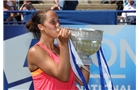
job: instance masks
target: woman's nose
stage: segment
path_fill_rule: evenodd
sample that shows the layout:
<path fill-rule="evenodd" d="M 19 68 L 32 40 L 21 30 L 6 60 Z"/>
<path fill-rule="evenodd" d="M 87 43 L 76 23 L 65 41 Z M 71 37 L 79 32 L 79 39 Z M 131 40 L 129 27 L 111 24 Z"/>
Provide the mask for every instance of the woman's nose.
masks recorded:
<path fill-rule="evenodd" d="M 60 25 L 60 23 L 58 21 L 56 26 L 59 27 Z"/>

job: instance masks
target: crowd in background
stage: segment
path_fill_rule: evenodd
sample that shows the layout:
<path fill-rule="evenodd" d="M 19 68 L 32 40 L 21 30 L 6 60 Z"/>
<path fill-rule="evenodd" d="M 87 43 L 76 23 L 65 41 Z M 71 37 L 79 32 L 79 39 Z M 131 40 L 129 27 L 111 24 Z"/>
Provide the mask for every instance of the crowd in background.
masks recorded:
<path fill-rule="evenodd" d="M 33 4 L 38 3 L 44 3 L 40 0 L 35 0 L 37 1 L 33 0 L 34 1 L 26 0 L 4 0 L 3 3 L 3 10 L 6 11 L 12 10 L 16 10 L 23 11 L 21 10 L 27 11 L 31 11 L 31 10 L 33 11 L 37 9 L 33 6 Z M 124 0 L 126 1 L 120 0 L 109 0 L 111 1 L 105 0 L 101 0 L 102 5 L 103 4 L 109 4 L 107 3 L 116 4 L 117 6 L 116 10 L 126 10 L 130 11 L 132 10 L 136 10 L 136 0 Z M 54 4 L 51 8 L 50 6 L 50 9 L 57 10 L 76 10 L 76 8 L 78 5 L 78 0 L 70 1 L 58 0 L 54 0 Z M 4 21 L 5 23 L 11 21 L 20 21 L 27 22 L 25 21 L 29 19 L 29 17 L 27 17 L 23 14 L 25 13 L 16 13 L 12 12 L 10 13 L 4 13 Z M 134 16 L 129 19 L 132 19 L 133 17 L 133 20 L 136 15 L 133 11 L 133 13 L 126 13 L 118 12 L 118 16 L 122 17 L 120 19 L 121 22 L 123 22 L 127 20 L 127 16 Z M 33 12 L 31 15 L 34 14 Z M 136 17 L 135 20 L 133 21 L 136 21 Z"/>
<path fill-rule="evenodd" d="M 34 1 L 28 0 L 4 0 L 3 3 L 3 11 L 15 10 L 24 11 L 33 11 L 37 9 L 33 6 L 33 4 L 38 3 L 44 3 L 39 0 L 38 1 L 32 0 Z M 76 8 L 78 4 L 78 0 L 68 1 L 64 1 L 64 2 L 61 0 L 61 3 L 60 0 L 54 0 L 54 4 L 56 4 L 51 7 L 50 8 L 50 9 L 55 10 L 76 10 Z M 10 13 L 4 13 L 4 23 L 6 23 L 10 21 L 21 21 L 25 23 L 27 19 L 28 21 L 30 18 L 34 13 L 30 14 L 32 13 L 29 13 L 30 15 L 29 14 L 27 18 L 27 12 L 24 16 L 24 13 L 16 13 L 12 12 Z"/>
<path fill-rule="evenodd" d="M 31 1 L 27 0 L 17 2 L 16 0 L 4 0 L 3 3 L 3 10 L 6 11 L 12 10 L 16 10 L 23 11 L 21 10 L 27 11 L 32 10 L 36 10 Z M 4 13 L 4 22 L 6 23 L 10 21 L 25 21 L 25 17 L 23 13 L 19 13 L 18 11 L 18 13 L 12 12 L 10 13 Z"/>

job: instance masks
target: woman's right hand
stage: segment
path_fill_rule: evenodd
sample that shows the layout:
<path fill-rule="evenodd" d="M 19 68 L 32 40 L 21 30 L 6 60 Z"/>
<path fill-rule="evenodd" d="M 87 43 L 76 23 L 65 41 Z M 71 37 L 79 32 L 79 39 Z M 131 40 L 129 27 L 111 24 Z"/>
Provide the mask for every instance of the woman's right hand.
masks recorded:
<path fill-rule="evenodd" d="M 58 34 L 57 37 L 59 40 L 61 44 L 63 44 L 68 43 L 69 37 L 70 39 L 71 34 L 70 30 L 69 30 L 65 28 L 58 28 L 57 30 Z"/>

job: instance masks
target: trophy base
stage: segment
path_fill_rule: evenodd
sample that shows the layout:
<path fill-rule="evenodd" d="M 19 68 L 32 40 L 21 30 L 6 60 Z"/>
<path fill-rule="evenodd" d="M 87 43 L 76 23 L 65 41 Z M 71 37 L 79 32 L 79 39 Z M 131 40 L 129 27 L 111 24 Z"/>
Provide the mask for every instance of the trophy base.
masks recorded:
<path fill-rule="evenodd" d="M 92 59 L 87 56 L 83 55 L 80 55 L 80 57 L 84 65 L 92 65 Z"/>

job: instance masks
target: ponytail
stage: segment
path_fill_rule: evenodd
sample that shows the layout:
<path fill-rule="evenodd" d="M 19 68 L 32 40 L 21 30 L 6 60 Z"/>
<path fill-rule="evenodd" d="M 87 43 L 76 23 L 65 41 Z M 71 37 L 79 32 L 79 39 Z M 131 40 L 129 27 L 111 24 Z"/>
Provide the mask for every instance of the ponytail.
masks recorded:
<path fill-rule="evenodd" d="M 26 24 L 26 29 L 28 29 L 28 31 L 33 33 L 34 37 L 35 38 L 39 39 L 40 37 L 40 31 L 38 27 L 37 28 L 37 23 L 33 22 L 33 20 L 31 18 Z"/>

